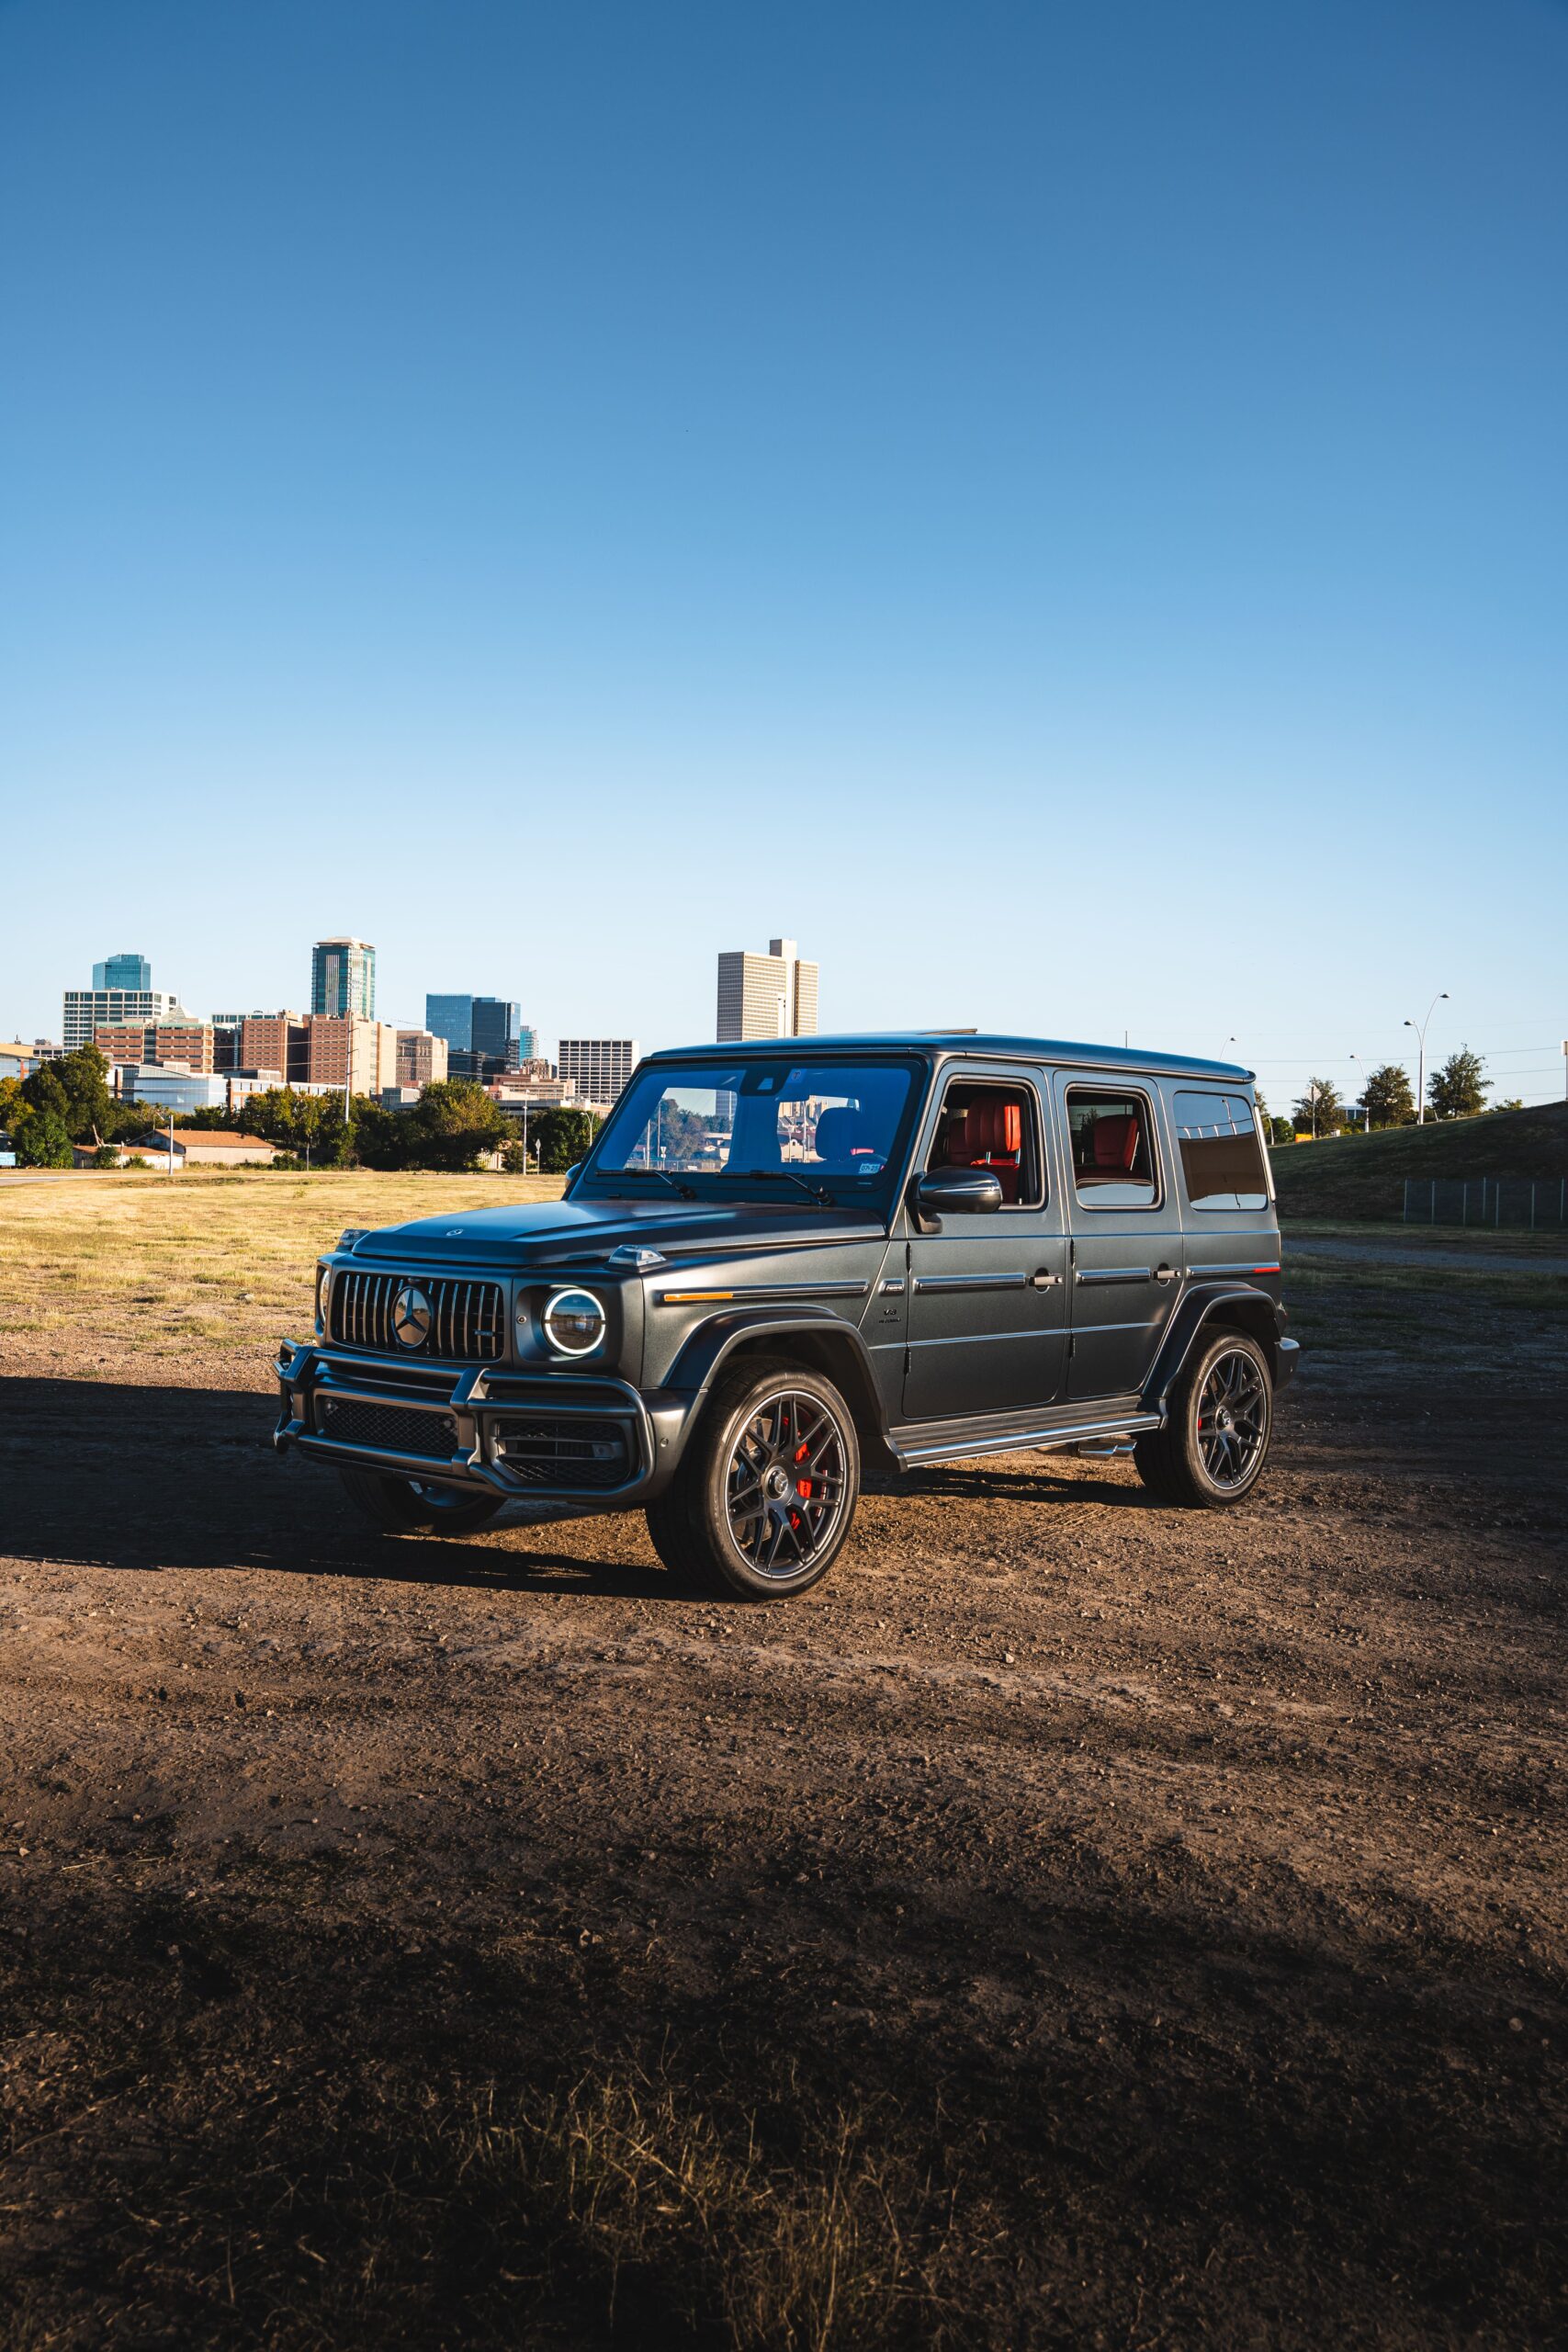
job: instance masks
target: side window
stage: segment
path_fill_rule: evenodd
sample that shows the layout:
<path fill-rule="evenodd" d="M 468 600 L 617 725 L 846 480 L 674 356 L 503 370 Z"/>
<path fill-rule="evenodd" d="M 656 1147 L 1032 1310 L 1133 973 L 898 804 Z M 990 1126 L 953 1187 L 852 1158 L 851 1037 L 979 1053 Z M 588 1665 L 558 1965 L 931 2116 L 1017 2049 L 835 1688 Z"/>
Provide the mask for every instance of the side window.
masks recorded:
<path fill-rule="evenodd" d="M 1043 1203 L 1043 1162 L 1035 1092 L 1031 1087 L 954 1080 L 943 1095 L 928 1164 L 931 1169 L 977 1166 L 992 1170 L 1001 1183 L 1004 1206 L 1038 1207 Z"/>
<path fill-rule="evenodd" d="M 1175 1115 L 1187 1195 L 1195 1208 L 1262 1210 L 1268 1207 L 1267 1176 L 1251 1104 L 1244 1096 L 1180 1091 L 1175 1094 Z"/>
<path fill-rule="evenodd" d="M 1079 1202 L 1089 1209 L 1156 1205 L 1159 1197 L 1158 1167 L 1147 1098 L 1135 1092 L 1072 1087 L 1066 1096 L 1075 1186 Z"/>

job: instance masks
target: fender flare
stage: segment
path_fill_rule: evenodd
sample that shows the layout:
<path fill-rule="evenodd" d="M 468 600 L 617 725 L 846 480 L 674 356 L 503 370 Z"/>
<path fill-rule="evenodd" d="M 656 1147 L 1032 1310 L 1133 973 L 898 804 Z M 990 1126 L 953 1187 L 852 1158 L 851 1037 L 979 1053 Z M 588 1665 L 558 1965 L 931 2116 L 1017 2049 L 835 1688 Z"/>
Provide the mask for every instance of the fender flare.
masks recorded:
<path fill-rule="evenodd" d="M 1282 1309 L 1267 1292 L 1247 1283 L 1200 1283 L 1183 1296 L 1163 1338 L 1141 1398 L 1145 1409 L 1166 1412 L 1170 1391 L 1193 1350 L 1201 1343 L 1206 1329 L 1218 1318 L 1237 1323 L 1262 1346 L 1269 1358 L 1271 1376 L 1279 1383 Z"/>
<path fill-rule="evenodd" d="M 761 1340 L 775 1339 L 787 1343 L 786 1351 L 834 1381 L 852 1408 L 862 1447 L 885 1444 L 886 1425 L 869 1353 L 858 1327 L 824 1307 L 806 1306 L 733 1310 L 709 1317 L 688 1334 L 661 1386 L 691 1396 L 688 1428 L 694 1422 L 716 1379 L 737 1354 Z"/>

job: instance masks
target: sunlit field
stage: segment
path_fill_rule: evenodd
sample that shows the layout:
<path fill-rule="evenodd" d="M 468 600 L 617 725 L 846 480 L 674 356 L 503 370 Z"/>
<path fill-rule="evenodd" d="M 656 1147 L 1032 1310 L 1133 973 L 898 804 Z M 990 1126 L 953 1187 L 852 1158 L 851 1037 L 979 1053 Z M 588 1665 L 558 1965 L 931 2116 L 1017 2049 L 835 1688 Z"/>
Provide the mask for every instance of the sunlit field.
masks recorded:
<path fill-rule="evenodd" d="M 78 1181 L 0 1188 L 0 1348 L 50 1335 L 87 1334 L 112 1348 L 133 1345 L 142 1356 L 173 1356 L 192 1342 L 248 1352 L 281 1335 L 302 1336 L 309 1326 L 315 1258 L 348 1225 L 384 1226 L 440 1212 L 559 1197 L 562 1179 L 346 1170 L 302 1174 L 219 1170 L 171 1177 L 135 1173 L 94 1175 Z"/>

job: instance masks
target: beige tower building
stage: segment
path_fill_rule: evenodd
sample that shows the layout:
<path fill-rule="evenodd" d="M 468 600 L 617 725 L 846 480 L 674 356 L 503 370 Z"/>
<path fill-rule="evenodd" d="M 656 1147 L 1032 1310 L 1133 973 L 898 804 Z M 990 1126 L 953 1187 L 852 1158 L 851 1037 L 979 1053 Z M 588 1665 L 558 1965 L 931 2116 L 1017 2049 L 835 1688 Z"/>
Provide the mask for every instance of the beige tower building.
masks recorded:
<path fill-rule="evenodd" d="M 775 938 L 765 955 L 743 951 L 725 952 L 718 956 L 716 1037 L 718 1042 L 817 1034 L 818 966 L 799 956 L 795 941 Z"/>
<path fill-rule="evenodd" d="M 400 1087 L 417 1086 L 421 1088 L 447 1080 L 449 1048 L 446 1038 L 424 1029 L 400 1028 L 397 1032 L 397 1082 Z"/>
<path fill-rule="evenodd" d="M 309 1023 L 309 1082 L 337 1087 L 348 1082 L 353 1092 L 369 1095 L 398 1084 L 398 1034 L 395 1026 L 361 1016 L 312 1016 Z"/>

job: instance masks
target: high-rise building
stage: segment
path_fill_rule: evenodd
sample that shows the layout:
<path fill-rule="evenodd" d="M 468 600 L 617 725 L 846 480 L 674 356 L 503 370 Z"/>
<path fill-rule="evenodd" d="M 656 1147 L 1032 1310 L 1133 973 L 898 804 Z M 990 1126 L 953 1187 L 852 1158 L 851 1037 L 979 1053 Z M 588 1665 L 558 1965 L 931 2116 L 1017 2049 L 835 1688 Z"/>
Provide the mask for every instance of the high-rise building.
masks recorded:
<path fill-rule="evenodd" d="M 95 990 L 120 989 L 140 992 L 152 990 L 151 962 L 140 954 L 121 953 L 93 965 L 93 987 Z"/>
<path fill-rule="evenodd" d="M 125 1023 L 102 1025 L 94 1032 L 93 1044 L 112 1065 L 176 1064 L 192 1072 L 211 1073 L 216 1067 L 215 1049 L 216 1034 L 210 1023 L 188 1022 L 181 1023 Z"/>
<path fill-rule="evenodd" d="M 466 1053 L 471 1048 L 474 998 L 471 993 L 427 993 L 425 1002 L 425 1026 L 428 1031 L 444 1039 L 450 1048 Z"/>
<path fill-rule="evenodd" d="M 396 1035 L 397 1086 L 420 1088 L 444 1080 L 448 1077 L 449 1048 L 446 1038 L 427 1029 L 399 1028 Z"/>
<path fill-rule="evenodd" d="M 766 956 L 747 951 L 725 952 L 718 956 L 716 1040 L 724 1041 L 817 1034 L 818 965 L 799 957 L 795 941 L 774 938 Z"/>
<path fill-rule="evenodd" d="M 276 1071 L 285 1083 L 299 1084 L 310 1079 L 309 1021 L 298 1012 L 285 1010 L 271 1013 L 257 1012 L 240 1016 L 232 1062 L 218 1062 L 218 1068 Z"/>
<path fill-rule="evenodd" d="M 470 1049 L 489 1062 L 494 1061 L 513 1069 L 520 1058 L 521 1007 L 517 1002 L 476 995 L 472 1001 Z"/>
<path fill-rule="evenodd" d="M 613 1103 L 626 1086 L 638 1059 L 638 1047 L 636 1039 L 561 1039 L 558 1052 L 558 1068 L 560 1078 L 574 1084 L 579 1097 L 587 1102 Z"/>
<path fill-rule="evenodd" d="M 398 1035 L 395 1026 L 355 1016 L 312 1015 L 308 1023 L 309 1047 L 308 1077 L 310 1083 L 341 1086 L 347 1082 L 355 1093 L 374 1094 L 397 1083 Z"/>
<path fill-rule="evenodd" d="M 342 937 L 319 941 L 312 949 L 311 1014 L 332 1017 L 354 1016 L 374 1019 L 376 989 L 376 952 L 373 945 L 355 938 Z"/>
<path fill-rule="evenodd" d="M 190 1023 L 197 1018 L 171 994 L 155 989 L 92 989 L 63 991 L 62 1042 L 67 1053 L 92 1043 L 96 1029 L 174 1021 Z"/>

